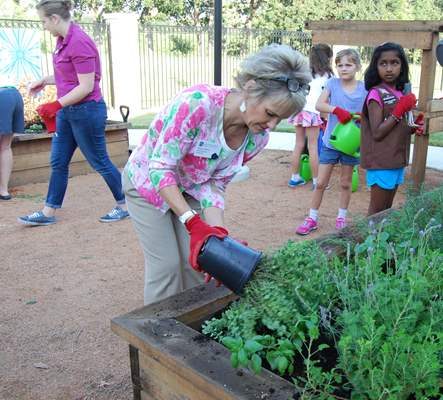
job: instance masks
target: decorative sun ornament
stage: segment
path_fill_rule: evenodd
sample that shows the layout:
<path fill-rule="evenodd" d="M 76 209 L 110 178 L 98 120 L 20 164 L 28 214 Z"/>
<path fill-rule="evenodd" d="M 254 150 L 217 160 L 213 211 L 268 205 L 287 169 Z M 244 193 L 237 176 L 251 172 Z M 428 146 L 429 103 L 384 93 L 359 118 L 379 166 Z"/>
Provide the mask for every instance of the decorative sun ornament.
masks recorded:
<path fill-rule="evenodd" d="M 0 82 L 6 82 L 14 84 L 24 79 L 34 80 L 42 77 L 41 64 L 40 31 L 35 29 L 19 28 L 0 28 Z"/>

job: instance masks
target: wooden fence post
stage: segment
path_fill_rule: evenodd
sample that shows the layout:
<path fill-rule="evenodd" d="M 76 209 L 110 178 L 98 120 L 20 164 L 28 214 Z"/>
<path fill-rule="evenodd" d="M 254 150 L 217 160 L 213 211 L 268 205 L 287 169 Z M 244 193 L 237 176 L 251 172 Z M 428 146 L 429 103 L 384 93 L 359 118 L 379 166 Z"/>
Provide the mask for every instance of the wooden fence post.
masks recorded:
<path fill-rule="evenodd" d="M 423 112 L 427 112 L 427 104 L 433 97 L 433 93 L 434 89 L 436 64 L 435 59 L 435 50 L 438 43 L 439 36 L 438 32 L 433 32 L 429 35 L 432 35 L 432 42 L 431 49 L 422 50 L 422 59 L 420 80 L 418 107 L 419 111 Z M 415 136 L 415 140 L 413 153 L 412 170 L 411 172 L 413 185 L 414 189 L 418 190 L 423 182 L 424 182 L 425 176 L 427 153 L 429 140 L 429 120 L 425 119 L 425 135 L 421 136 Z"/>

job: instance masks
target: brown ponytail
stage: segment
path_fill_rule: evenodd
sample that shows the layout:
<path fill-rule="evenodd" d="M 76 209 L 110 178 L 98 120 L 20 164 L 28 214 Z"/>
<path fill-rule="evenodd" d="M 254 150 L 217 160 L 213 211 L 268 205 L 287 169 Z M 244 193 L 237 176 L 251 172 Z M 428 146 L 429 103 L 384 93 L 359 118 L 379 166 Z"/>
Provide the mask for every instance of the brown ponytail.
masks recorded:
<path fill-rule="evenodd" d="M 36 10 L 42 10 L 47 17 L 54 15 L 59 15 L 63 20 L 67 20 L 71 18 L 70 11 L 72 7 L 72 4 L 70 0 L 41 0 L 36 6 Z"/>

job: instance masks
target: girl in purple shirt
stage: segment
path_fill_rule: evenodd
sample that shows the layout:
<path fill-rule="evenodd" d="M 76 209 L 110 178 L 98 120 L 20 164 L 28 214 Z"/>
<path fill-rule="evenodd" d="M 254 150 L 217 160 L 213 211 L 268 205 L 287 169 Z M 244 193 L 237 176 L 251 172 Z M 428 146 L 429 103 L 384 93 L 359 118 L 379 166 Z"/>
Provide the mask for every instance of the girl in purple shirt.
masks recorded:
<path fill-rule="evenodd" d="M 99 55 L 95 43 L 80 27 L 72 22 L 70 14 L 71 2 L 64 0 L 41 0 L 36 7 L 44 28 L 57 38 L 56 47 L 53 54 L 53 63 L 54 75 L 47 76 L 30 84 L 30 94 L 35 95 L 49 84 L 55 84 L 57 91 L 57 101 L 44 104 L 36 109 L 45 122 L 48 132 L 56 132 L 52 140 L 51 155 L 51 175 L 44 209 L 18 219 L 20 223 L 27 225 L 50 225 L 56 222 L 55 213 L 62 205 L 68 182 L 69 166 L 74 151 L 78 146 L 92 168 L 101 174 L 111 191 L 117 205 L 107 214 L 100 218 L 101 223 L 121 220 L 129 216 L 125 208 L 125 198 L 122 189 L 120 173 L 110 160 L 106 150 L 105 127 L 107 116 L 106 106 L 103 100 L 100 88 L 101 70 Z"/>

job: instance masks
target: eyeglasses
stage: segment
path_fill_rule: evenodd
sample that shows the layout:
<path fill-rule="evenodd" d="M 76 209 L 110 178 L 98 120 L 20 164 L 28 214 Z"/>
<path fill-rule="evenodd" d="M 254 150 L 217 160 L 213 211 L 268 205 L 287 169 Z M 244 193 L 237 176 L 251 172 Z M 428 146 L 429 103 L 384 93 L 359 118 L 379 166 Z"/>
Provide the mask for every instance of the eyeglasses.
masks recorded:
<path fill-rule="evenodd" d="M 290 78 L 286 76 L 279 76 L 281 77 L 271 78 L 257 78 L 256 80 L 262 81 L 265 85 L 266 86 L 271 87 L 273 86 L 271 82 L 275 82 L 278 84 L 286 84 L 287 87 L 290 92 L 295 93 L 299 91 L 302 91 L 306 95 L 309 91 L 309 86 L 307 85 L 300 85 L 300 84 L 296 79 Z"/>

